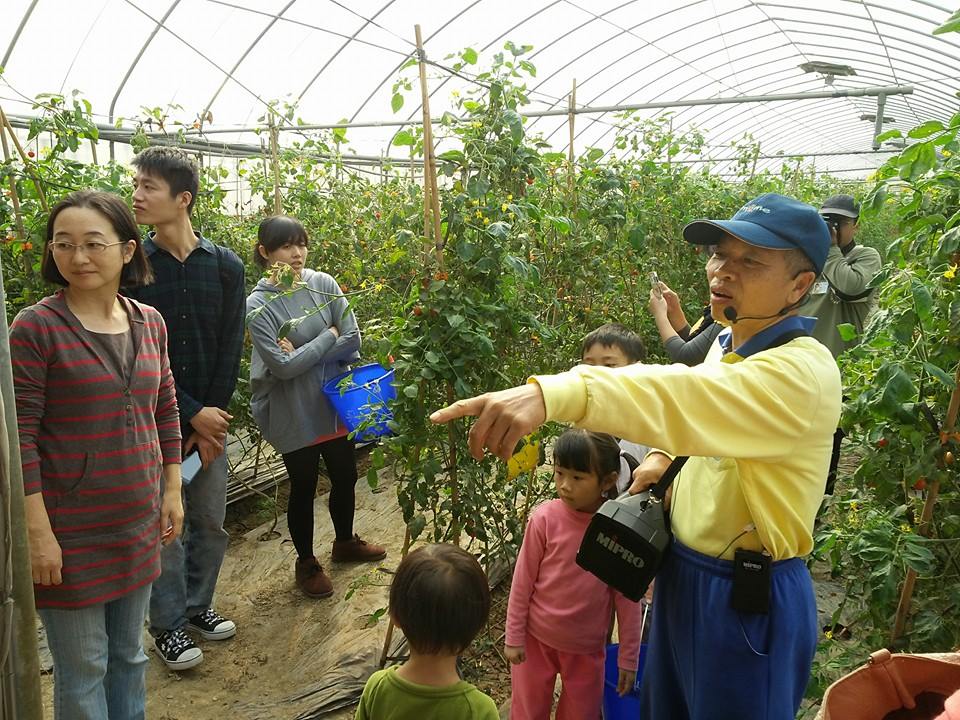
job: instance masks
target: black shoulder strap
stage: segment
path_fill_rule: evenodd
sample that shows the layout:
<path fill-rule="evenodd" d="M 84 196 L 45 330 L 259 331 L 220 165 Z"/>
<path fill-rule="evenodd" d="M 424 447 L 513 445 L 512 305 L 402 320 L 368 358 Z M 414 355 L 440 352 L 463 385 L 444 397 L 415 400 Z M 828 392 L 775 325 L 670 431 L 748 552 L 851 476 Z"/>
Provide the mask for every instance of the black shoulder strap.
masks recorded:
<path fill-rule="evenodd" d="M 690 456 L 676 456 L 657 483 L 650 488 L 651 496 L 657 500 L 662 501 L 667 491 Z M 779 335 L 763 349 L 767 350 L 781 346 L 799 337 L 809 336 L 808 332 L 799 328 L 795 328 Z"/>
<path fill-rule="evenodd" d="M 628 466 L 628 469 L 631 475 L 636 468 L 640 465 L 640 461 L 631 453 L 625 451 L 621 451 L 621 456 L 626 462 Z"/>

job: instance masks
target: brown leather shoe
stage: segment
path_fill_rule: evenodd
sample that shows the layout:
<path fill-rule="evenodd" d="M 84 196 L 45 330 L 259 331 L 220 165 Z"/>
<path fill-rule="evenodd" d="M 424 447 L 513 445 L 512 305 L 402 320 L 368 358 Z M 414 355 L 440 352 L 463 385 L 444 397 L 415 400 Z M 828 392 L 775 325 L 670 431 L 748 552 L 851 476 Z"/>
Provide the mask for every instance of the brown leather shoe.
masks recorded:
<path fill-rule="evenodd" d="M 333 541 L 332 559 L 336 562 L 372 562 L 384 559 L 387 553 L 385 547 L 365 542 L 356 533 L 350 541 Z"/>
<path fill-rule="evenodd" d="M 303 560 L 297 559 L 295 572 L 297 585 L 306 596 L 318 599 L 330 597 L 333 593 L 333 584 L 314 556 Z"/>

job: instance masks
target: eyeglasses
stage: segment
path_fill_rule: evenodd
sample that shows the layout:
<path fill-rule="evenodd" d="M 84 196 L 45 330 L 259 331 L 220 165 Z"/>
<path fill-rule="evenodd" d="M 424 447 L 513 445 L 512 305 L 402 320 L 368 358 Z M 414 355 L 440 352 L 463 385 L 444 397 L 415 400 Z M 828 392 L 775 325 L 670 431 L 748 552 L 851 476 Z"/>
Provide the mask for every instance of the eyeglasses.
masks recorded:
<path fill-rule="evenodd" d="M 95 256 L 102 255 L 108 247 L 119 245 L 125 245 L 127 241 L 120 241 L 112 243 L 107 243 L 94 241 L 88 242 L 78 245 L 72 243 L 60 241 L 54 241 L 49 243 L 52 254 L 65 256 L 73 254 L 82 249 L 87 256 Z"/>

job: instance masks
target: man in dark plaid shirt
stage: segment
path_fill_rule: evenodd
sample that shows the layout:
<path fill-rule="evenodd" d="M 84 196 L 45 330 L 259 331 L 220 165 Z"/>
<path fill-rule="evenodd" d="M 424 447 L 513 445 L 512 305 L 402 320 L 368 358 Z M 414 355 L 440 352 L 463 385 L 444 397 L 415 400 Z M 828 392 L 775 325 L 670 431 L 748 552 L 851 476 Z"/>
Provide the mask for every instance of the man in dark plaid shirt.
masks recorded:
<path fill-rule="evenodd" d="M 182 539 L 172 542 L 162 553 L 162 575 L 153 585 L 150 607 L 150 625 L 157 652 L 171 670 L 183 670 L 203 662 L 203 653 L 186 631 L 189 627 L 206 640 L 223 640 L 236 634 L 236 625 L 212 609 L 213 595 L 229 538 L 224 528 L 227 477 L 226 438 L 231 418 L 226 409 L 236 386 L 244 328 L 245 287 L 243 262 L 229 249 L 215 245 L 194 230 L 189 217 L 200 185 L 197 167 L 187 155 L 175 148 L 151 147 L 134 158 L 135 176 L 134 210 L 139 223 L 156 227 L 143 243 L 156 281 L 131 293 L 134 298 L 159 309 L 167 325 L 170 362 L 174 377 L 184 442 L 184 459 L 193 451 L 199 452 L 203 468 L 191 481 L 184 480 L 185 523 Z"/>

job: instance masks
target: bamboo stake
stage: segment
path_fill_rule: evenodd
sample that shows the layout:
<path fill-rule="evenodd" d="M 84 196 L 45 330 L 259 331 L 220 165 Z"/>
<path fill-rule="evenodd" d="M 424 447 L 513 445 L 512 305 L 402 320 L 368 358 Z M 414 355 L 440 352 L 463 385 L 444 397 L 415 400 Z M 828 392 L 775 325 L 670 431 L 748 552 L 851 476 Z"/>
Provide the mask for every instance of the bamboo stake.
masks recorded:
<path fill-rule="evenodd" d="M 395 627 L 392 617 L 390 617 L 388 624 L 384 643 L 379 661 L 379 669 L 384 668 L 386 662 L 389 658 L 389 653 Z M 405 531 L 405 535 L 401 552 L 401 560 L 407 556 L 411 540 L 408 526 Z"/>
<path fill-rule="evenodd" d="M 25 170 L 30 177 L 37 191 L 41 206 L 44 212 L 49 212 L 49 208 L 45 194 L 39 178 L 33 171 L 33 165 L 31 160 L 21 145 L 8 118 L 0 107 L 0 121 L 7 132 L 21 159 L 24 164 Z M 5 159 L 9 161 L 9 157 L 5 155 Z"/>
<path fill-rule="evenodd" d="M 573 202 L 575 186 L 574 181 L 575 156 L 574 151 L 575 121 L 576 99 L 576 79 L 573 79 L 572 88 L 568 101 L 568 122 L 569 132 L 568 155 L 568 191 L 570 196 L 571 202 Z"/>
<path fill-rule="evenodd" d="M 22 214 L 19 197 L 14 177 L 11 173 L 8 177 L 8 182 L 10 190 L 10 196 L 14 211 L 14 215 L 20 240 L 25 241 L 26 237 Z M 6 127 L 0 127 L 0 143 L 2 143 L 2 149 L 5 163 L 10 161 L 10 154 L 7 139 Z M 4 121 L 6 116 L 3 116 Z"/>
<path fill-rule="evenodd" d="M 282 205 L 280 185 L 280 178 L 278 152 L 278 138 L 279 132 L 275 124 L 272 112 L 270 113 L 270 148 L 273 168 L 274 188 L 274 214 L 280 215 L 282 211 Z"/>
<path fill-rule="evenodd" d="M 429 95 L 426 76 L 426 59 L 422 39 L 421 28 L 418 23 L 415 27 L 416 44 L 419 61 L 419 70 L 422 100 L 424 164 L 425 238 L 429 237 L 426 226 L 430 219 L 427 211 L 432 212 L 432 242 L 438 267 L 443 268 L 442 243 L 441 237 L 439 195 L 436 174 L 436 167 L 429 102 Z"/>
<path fill-rule="evenodd" d="M 896 613 L 894 627 L 891 638 L 891 644 L 895 645 L 903 633 L 910 610 L 911 603 L 917 577 L 917 572 L 912 568 L 908 568 L 898 605 Z M 938 476 L 929 485 L 917 533 L 927 538 L 931 531 L 931 523 L 934 506 L 938 497 L 940 485 L 940 480 Z M 960 364 L 958 366 L 955 376 L 955 386 L 951 396 L 942 432 L 947 435 L 955 430 L 957 418 L 960 411 Z"/>

